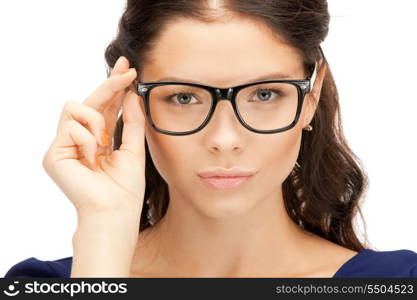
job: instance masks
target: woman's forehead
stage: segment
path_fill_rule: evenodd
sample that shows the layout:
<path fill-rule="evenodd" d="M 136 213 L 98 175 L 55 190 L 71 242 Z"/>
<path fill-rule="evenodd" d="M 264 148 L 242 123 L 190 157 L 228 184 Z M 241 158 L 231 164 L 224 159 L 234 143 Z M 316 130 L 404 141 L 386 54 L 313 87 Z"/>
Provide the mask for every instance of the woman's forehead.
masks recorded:
<path fill-rule="evenodd" d="M 295 76 L 301 74 L 302 61 L 297 50 L 252 22 L 236 20 L 225 23 L 214 23 L 208 24 L 190 20 L 182 20 L 171 24 L 166 27 L 156 42 L 154 47 L 149 53 L 149 64 L 144 66 L 144 76 L 143 81 L 153 81 L 161 77 L 181 76 L 187 78 L 203 76 L 202 80 L 220 83 L 225 80 L 231 83 L 232 78 L 251 78 L 274 72 L 289 74 Z"/>

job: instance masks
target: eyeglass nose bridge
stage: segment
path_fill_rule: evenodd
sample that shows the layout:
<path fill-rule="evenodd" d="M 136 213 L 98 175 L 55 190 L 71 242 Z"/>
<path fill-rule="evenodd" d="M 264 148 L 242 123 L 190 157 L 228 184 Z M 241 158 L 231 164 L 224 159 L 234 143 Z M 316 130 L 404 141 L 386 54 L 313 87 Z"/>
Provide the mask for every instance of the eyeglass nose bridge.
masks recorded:
<path fill-rule="evenodd" d="M 214 92 L 213 99 L 212 108 L 211 112 L 205 124 L 203 124 L 203 127 L 210 121 L 213 115 L 219 101 L 224 100 L 228 101 L 230 102 L 236 117 L 241 124 L 248 129 L 251 130 L 245 123 L 240 115 L 236 106 L 235 100 L 234 98 L 236 97 L 235 93 L 239 91 L 241 88 L 239 85 L 238 87 L 220 88 L 215 87 L 211 89 L 213 95 L 213 90 Z"/>
<path fill-rule="evenodd" d="M 233 88 L 223 88 L 225 89 L 219 88 L 215 88 L 216 99 L 216 102 L 220 101 L 220 99 L 226 99 L 230 101 L 231 101 L 233 94 Z"/>

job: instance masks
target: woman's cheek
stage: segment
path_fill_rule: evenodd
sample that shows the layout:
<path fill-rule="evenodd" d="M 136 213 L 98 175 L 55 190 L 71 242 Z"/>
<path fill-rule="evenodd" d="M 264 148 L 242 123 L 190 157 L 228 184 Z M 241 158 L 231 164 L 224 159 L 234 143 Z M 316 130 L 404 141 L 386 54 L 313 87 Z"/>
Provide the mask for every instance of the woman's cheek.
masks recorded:
<path fill-rule="evenodd" d="M 282 138 L 278 139 L 273 144 L 269 143 L 261 148 L 266 150 L 264 152 L 260 153 L 263 157 L 262 161 L 265 171 L 275 178 L 279 177 L 280 184 L 290 175 L 293 168 L 297 159 L 300 148 L 300 143 L 301 141 L 300 134 L 292 133 L 294 134 L 283 134 Z"/>
<path fill-rule="evenodd" d="M 150 155 L 157 170 L 165 181 L 172 184 L 179 181 L 184 175 L 191 173 L 188 169 L 192 164 L 189 157 L 193 157 L 185 152 L 184 146 L 178 143 L 177 137 L 164 136 L 156 135 L 152 133 L 147 138 Z"/>
<path fill-rule="evenodd" d="M 148 134 L 146 137 L 147 142 L 150 156 L 155 166 L 155 167 L 163 179 L 167 182 L 169 182 L 169 176 L 168 171 L 170 168 L 169 164 L 171 160 L 167 159 L 167 155 L 170 155 L 166 151 L 164 147 L 164 143 L 162 143 L 160 139 L 159 139 L 153 134 Z"/>

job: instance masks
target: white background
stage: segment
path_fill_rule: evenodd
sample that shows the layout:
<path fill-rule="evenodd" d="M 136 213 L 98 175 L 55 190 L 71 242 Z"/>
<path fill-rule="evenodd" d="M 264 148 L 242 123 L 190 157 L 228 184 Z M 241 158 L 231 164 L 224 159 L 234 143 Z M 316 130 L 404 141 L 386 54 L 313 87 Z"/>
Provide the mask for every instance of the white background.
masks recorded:
<path fill-rule="evenodd" d="M 106 78 L 104 49 L 116 34 L 117 24 L 125 4 L 125 0 L 53 1 L 9 1 L 0 1 L 1 59 L 0 77 L 1 113 L 0 182 L 1 186 L 0 217 L 1 238 L 0 277 L 14 264 L 32 256 L 44 260 L 53 260 L 73 255 L 71 239 L 76 227 L 76 213 L 70 202 L 43 170 L 41 163 L 44 154 L 55 135 L 57 123 L 64 104 L 68 100 L 82 101 Z M 417 155 L 416 133 L 417 105 L 416 88 L 417 74 L 416 52 L 417 2 L 412 0 L 387 1 L 377 0 L 328 0 L 331 17 L 330 32 L 322 46 L 332 69 L 339 90 L 344 131 L 351 148 L 362 160 L 370 177 L 370 186 L 363 208 L 370 243 L 379 250 L 410 249 L 417 252 L 416 218 L 417 208 L 416 183 Z"/>

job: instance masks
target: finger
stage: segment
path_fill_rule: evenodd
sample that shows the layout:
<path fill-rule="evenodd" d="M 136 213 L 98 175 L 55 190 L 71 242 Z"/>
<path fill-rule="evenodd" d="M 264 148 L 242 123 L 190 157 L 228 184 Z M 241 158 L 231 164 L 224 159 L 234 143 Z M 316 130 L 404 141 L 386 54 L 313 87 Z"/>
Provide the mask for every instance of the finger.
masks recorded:
<path fill-rule="evenodd" d="M 98 110 L 103 114 L 107 122 L 107 117 L 112 115 L 114 111 L 114 109 L 118 109 L 117 114 L 120 109 L 125 93 L 125 90 L 121 90 L 117 92 L 113 98 L 113 101 L 112 101 L 107 105 L 103 111 Z M 116 75 L 120 74 L 124 74 L 129 68 L 129 62 L 124 56 L 120 56 L 118 60 L 116 62 L 111 72 L 110 77 Z M 110 132 L 114 132 L 111 130 L 113 126 L 110 126 L 110 122 L 108 122 L 106 128 L 108 128 Z"/>
<path fill-rule="evenodd" d="M 139 105 L 139 96 L 132 91 L 128 91 L 123 101 L 122 108 L 123 127 L 122 138 L 122 143 L 119 149 L 122 150 L 127 150 L 133 153 L 139 157 L 144 158 L 144 129 L 145 121 L 144 116 L 141 109 Z"/>
<path fill-rule="evenodd" d="M 107 133 L 108 133 L 111 138 L 112 136 L 113 138 L 115 129 L 119 115 L 120 109 L 121 109 L 123 100 L 126 95 L 126 91 L 118 91 L 114 97 L 113 101 L 110 102 L 104 110 L 102 114 L 103 114 L 106 124 Z"/>
<path fill-rule="evenodd" d="M 122 74 L 116 74 L 110 77 L 105 81 L 97 88 L 93 92 L 83 103 L 98 111 L 103 112 L 107 105 L 112 101 L 115 96 L 117 92 L 122 91 L 131 84 L 136 77 L 136 71 L 133 67 L 126 72 Z"/>
<path fill-rule="evenodd" d="M 112 76 L 116 74 L 121 74 L 125 72 L 129 69 L 129 61 L 124 56 L 120 56 L 116 62 L 111 72 L 111 75 L 109 76 Z"/>
<path fill-rule="evenodd" d="M 126 97 L 127 91 L 122 91 L 124 92 L 118 92 L 114 98 L 115 98 L 106 108 L 103 113 L 106 123 L 106 128 L 111 137 L 113 137 L 118 119 L 119 117 L 119 113 L 122 106 L 123 100 Z M 132 88 L 134 88 L 133 85 L 132 83 Z M 142 103 L 142 101 L 139 102 Z"/>
<path fill-rule="evenodd" d="M 96 140 L 101 146 L 106 146 L 106 141 L 102 139 L 106 137 L 102 136 L 105 131 L 105 121 L 103 116 L 98 112 L 92 108 L 83 104 L 79 103 L 75 101 L 68 101 L 65 105 L 58 126 L 58 132 L 69 120 L 74 120 L 78 122 L 86 128 L 95 136 Z"/>
<path fill-rule="evenodd" d="M 97 147 L 96 138 L 92 135 L 90 131 L 83 126 L 78 122 L 74 120 L 70 120 L 62 127 L 60 132 L 57 136 L 53 142 L 55 147 L 59 148 L 73 146 L 77 146 L 79 155 L 78 159 L 85 157 L 91 168 L 94 168 L 95 160 L 95 155 L 97 152 Z"/>

